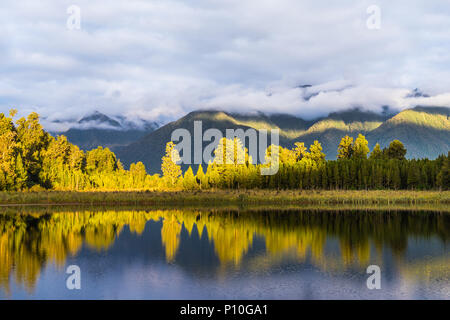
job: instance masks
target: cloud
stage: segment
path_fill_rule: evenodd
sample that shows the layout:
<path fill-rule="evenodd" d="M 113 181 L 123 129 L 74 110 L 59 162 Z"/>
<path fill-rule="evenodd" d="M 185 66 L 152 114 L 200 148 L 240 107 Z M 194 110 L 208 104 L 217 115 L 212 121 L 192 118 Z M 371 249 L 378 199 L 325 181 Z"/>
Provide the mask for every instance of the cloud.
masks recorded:
<path fill-rule="evenodd" d="M 424 106 L 450 106 L 450 93 L 427 97 L 410 97 L 411 90 L 399 88 L 388 88 L 365 86 L 355 86 L 341 81 L 342 86 L 336 86 L 337 82 L 332 82 L 306 88 L 299 88 L 283 87 L 271 92 L 234 86 L 222 89 L 210 99 L 202 102 L 201 107 L 205 109 L 225 109 L 236 112 L 249 111 L 260 111 L 268 113 L 291 113 L 307 119 L 311 119 L 327 115 L 331 112 L 336 112 L 354 108 L 379 113 L 383 111 L 385 106 L 389 106 L 392 111 L 398 111 L 419 105 Z"/>
<path fill-rule="evenodd" d="M 355 106 L 378 112 L 384 104 L 400 110 L 415 104 L 450 106 L 450 33 L 449 4 L 440 0 L 422 1 L 343 1 L 249 0 L 244 2 L 235 0 L 153 0 L 105 1 L 79 0 L 75 3 L 81 8 L 81 30 L 67 30 L 67 9 L 74 1 L 30 0 L 3 0 L 0 5 L 0 21 L 2 33 L 0 40 L 0 111 L 6 111 L 11 107 L 17 108 L 24 114 L 35 110 L 49 119 L 73 119 L 95 110 L 110 114 L 120 114 L 148 119 L 169 120 L 177 118 L 190 111 L 201 108 L 219 108 L 236 111 L 287 112 L 309 118 Z M 381 8 L 381 29 L 371 31 L 366 27 L 367 7 L 374 4 Z M 404 98 L 416 86 L 432 96 L 428 98 Z M 311 84 L 307 89 L 297 86 Z"/>

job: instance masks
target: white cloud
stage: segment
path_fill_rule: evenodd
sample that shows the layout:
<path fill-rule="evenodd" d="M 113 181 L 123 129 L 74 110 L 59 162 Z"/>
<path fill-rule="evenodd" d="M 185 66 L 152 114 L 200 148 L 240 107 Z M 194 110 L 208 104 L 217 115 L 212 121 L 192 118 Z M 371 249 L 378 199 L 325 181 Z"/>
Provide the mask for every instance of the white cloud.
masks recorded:
<path fill-rule="evenodd" d="M 237 111 L 289 112 L 309 118 L 354 106 L 377 111 L 384 105 L 400 109 L 419 103 L 423 105 L 450 105 L 450 59 L 448 55 L 450 48 L 450 4 L 441 0 L 421 1 L 337 1 L 258 0 L 194 0 L 190 1 L 164 0 L 94 1 L 1 0 L 0 8 L 0 112 L 14 106 L 24 113 L 34 110 L 49 118 L 76 118 L 95 109 L 107 113 L 140 116 L 149 119 L 173 119 L 197 108 L 220 108 Z M 381 7 L 381 30 L 369 30 L 366 26 L 366 7 L 375 3 Z M 66 26 L 67 8 L 73 3 L 81 7 L 81 30 L 68 30 Z M 404 98 L 409 90 L 418 87 L 433 96 L 429 98 Z M 301 97 L 314 92 L 321 92 L 307 101 Z M 301 89 L 296 86 L 312 83 L 312 88 Z"/>

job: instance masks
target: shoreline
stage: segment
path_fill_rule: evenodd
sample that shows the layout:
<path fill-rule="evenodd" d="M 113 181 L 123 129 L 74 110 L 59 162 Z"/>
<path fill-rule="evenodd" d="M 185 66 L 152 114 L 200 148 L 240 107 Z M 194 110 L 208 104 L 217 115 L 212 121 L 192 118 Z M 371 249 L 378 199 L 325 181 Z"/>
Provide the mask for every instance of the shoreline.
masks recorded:
<path fill-rule="evenodd" d="M 161 205 L 165 206 L 184 205 L 198 206 L 203 207 L 228 205 L 233 206 L 252 206 L 275 205 L 291 206 L 300 205 L 365 205 L 386 206 L 401 205 L 406 207 L 417 205 L 450 205 L 450 191 L 421 191 L 399 190 L 373 190 L 369 191 L 361 190 L 355 191 L 343 190 L 217 190 L 208 190 L 204 191 L 169 191 L 165 192 L 157 191 L 57 191 L 27 192 L 0 192 L 0 207 L 24 206 L 63 205 L 67 206 L 90 205 Z"/>

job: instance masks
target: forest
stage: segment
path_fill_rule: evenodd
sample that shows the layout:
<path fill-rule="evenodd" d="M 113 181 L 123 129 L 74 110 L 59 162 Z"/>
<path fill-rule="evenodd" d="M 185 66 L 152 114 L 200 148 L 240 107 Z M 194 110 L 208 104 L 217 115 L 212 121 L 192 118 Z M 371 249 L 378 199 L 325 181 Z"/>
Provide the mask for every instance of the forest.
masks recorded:
<path fill-rule="evenodd" d="M 279 169 L 275 175 L 265 176 L 260 174 L 260 169 L 266 164 L 253 164 L 247 150 L 239 139 L 229 140 L 222 138 L 214 152 L 214 160 L 207 165 L 205 169 L 200 165 L 195 171 L 190 167 L 183 173 L 177 161 L 177 151 L 173 142 L 168 142 L 161 166 L 162 175 L 156 174 L 150 176 L 142 162 L 133 163 L 127 171 L 114 153 L 107 148 L 100 147 L 86 152 L 69 142 L 65 136 L 54 137 L 44 130 L 37 113 L 32 113 L 15 121 L 16 110 L 11 110 L 8 116 L 0 112 L 0 191 L 28 191 L 61 190 L 75 191 L 90 190 L 151 190 L 155 191 L 174 190 L 238 189 L 361 190 L 448 190 L 450 185 L 449 170 L 449 153 L 433 160 L 427 159 L 405 159 L 407 151 L 402 143 L 397 140 L 392 141 L 389 146 L 383 149 L 378 144 L 370 151 L 365 137 L 360 134 L 356 139 L 346 136 L 342 138 L 338 148 L 338 156 L 336 160 L 326 160 L 320 142 L 316 141 L 308 148 L 301 142 L 296 142 L 293 149 L 278 147 Z M 266 151 L 266 157 L 270 156 L 274 146 L 269 146 Z"/>

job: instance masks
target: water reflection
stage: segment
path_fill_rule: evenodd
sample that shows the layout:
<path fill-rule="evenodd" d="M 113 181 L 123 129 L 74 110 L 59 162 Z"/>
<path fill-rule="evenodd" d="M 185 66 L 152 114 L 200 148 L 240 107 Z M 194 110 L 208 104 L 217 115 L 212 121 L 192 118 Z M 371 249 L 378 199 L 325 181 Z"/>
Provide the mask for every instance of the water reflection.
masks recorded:
<path fill-rule="evenodd" d="M 0 289 L 9 295 L 11 291 L 11 281 L 23 286 L 31 295 L 42 271 L 50 263 L 62 268 L 69 257 L 76 257 L 84 247 L 97 252 L 108 252 L 116 241 L 122 241 L 120 235 L 125 228 L 139 240 L 143 233 L 153 233 L 160 228 L 160 242 L 155 240 L 142 245 L 149 246 L 160 246 L 164 253 L 166 262 L 188 268 L 190 264 L 200 274 L 204 270 L 223 276 L 229 268 L 248 270 L 252 272 L 264 272 L 280 265 L 308 263 L 323 272 L 346 272 L 359 266 L 364 268 L 375 261 L 381 265 L 387 262 L 383 254 L 389 251 L 403 276 L 430 282 L 437 278 L 449 279 L 449 257 L 445 249 L 430 257 L 433 253 L 424 249 L 414 249 L 414 241 L 437 241 L 440 247 L 446 248 L 450 235 L 450 214 L 438 212 L 399 212 L 320 210 L 293 211 L 225 210 L 85 210 L 53 212 L 45 210 L 0 212 Z M 213 250 L 219 266 L 204 258 L 208 250 Z M 201 244 L 201 239 L 208 239 L 209 247 Z M 137 250 L 130 242 L 127 251 Z M 194 262 L 199 256 L 203 257 L 201 263 Z M 151 220 L 155 223 L 151 228 L 147 227 Z"/>

